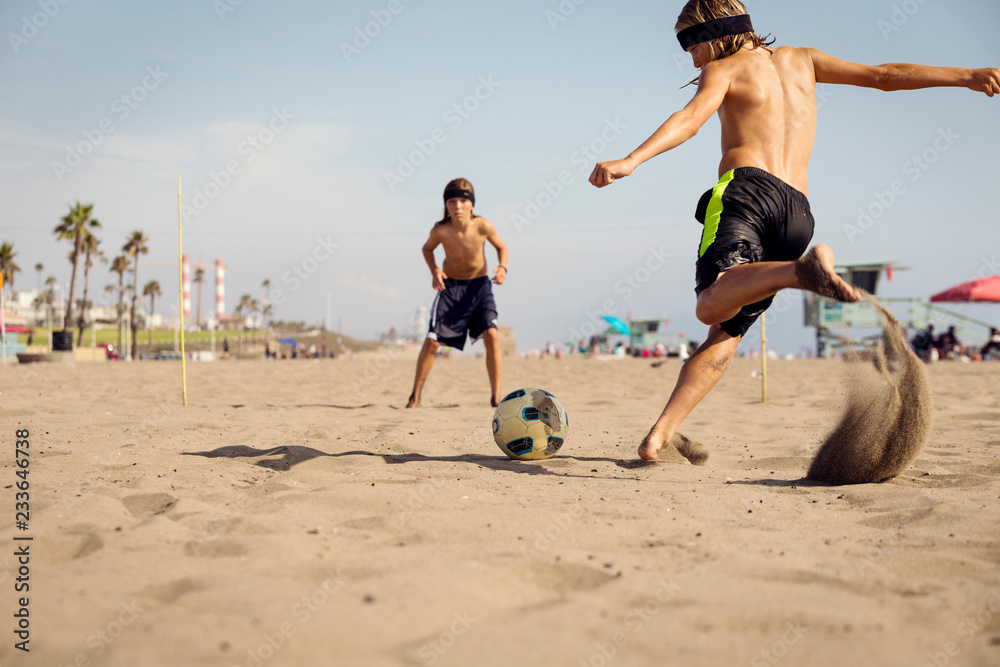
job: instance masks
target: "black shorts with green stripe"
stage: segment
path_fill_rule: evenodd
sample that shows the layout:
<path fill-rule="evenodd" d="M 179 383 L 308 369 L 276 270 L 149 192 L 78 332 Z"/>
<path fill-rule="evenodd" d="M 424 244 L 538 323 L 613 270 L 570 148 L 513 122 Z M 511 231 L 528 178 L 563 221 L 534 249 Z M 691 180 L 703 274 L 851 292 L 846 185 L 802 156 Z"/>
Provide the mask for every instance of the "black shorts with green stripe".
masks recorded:
<path fill-rule="evenodd" d="M 697 208 L 696 217 L 704 226 L 696 269 L 696 294 L 714 283 L 720 273 L 741 264 L 765 261 L 788 261 L 798 259 L 807 249 L 814 230 L 814 221 L 806 195 L 761 168 L 743 167 L 726 172 L 716 185 L 702 196 Z M 735 317 L 721 324 L 722 328 L 733 337 L 742 336 L 774 300 L 770 298 L 745 306 Z"/>

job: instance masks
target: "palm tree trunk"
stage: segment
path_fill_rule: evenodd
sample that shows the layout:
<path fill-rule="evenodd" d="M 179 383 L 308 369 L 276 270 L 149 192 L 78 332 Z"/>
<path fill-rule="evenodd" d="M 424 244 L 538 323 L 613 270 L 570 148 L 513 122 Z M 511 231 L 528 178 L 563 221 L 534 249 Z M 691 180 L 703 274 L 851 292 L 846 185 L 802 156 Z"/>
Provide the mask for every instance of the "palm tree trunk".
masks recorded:
<path fill-rule="evenodd" d="M 198 306 L 197 315 L 197 326 L 200 330 L 202 319 L 202 309 L 203 289 L 204 279 L 199 282 Z"/>
<path fill-rule="evenodd" d="M 150 350 L 150 353 L 152 353 L 152 324 L 153 314 L 155 311 L 155 294 L 150 293 L 151 304 L 150 315 L 147 322 L 147 327 L 149 334 L 148 338 Z"/>
<path fill-rule="evenodd" d="M 85 315 L 87 307 L 88 289 L 89 285 L 90 253 L 88 249 L 85 260 L 83 292 L 83 296 L 80 316 L 78 320 L 78 336 L 77 347 L 82 346 L 85 327 Z"/>
<path fill-rule="evenodd" d="M 117 316 L 117 347 L 120 353 L 122 350 L 122 331 L 124 308 L 124 274 L 123 271 L 120 275 L 119 294 L 119 300 Z"/>
<path fill-rule="evenodd" d="M 133 292 L 132 301 L 132 306 L 130 316 L 131 341 L 132 345 L 131 356 L 133 360 L 138 360 L 137 325 L 137 298 L 139 286 L 138 281 L 138 252 L 136 252 L 134 263 Z"/>
<path fill-rule="evenodd" d="M 72 316 L 73 302 L 75 291 L 78 265 L 83 236 L 82 231 L 78 229 L 75 235 L 73 259 L 73 265 L 68 302 L 64 322 L 63 331 L 70 329 L 73 320 Z"/>

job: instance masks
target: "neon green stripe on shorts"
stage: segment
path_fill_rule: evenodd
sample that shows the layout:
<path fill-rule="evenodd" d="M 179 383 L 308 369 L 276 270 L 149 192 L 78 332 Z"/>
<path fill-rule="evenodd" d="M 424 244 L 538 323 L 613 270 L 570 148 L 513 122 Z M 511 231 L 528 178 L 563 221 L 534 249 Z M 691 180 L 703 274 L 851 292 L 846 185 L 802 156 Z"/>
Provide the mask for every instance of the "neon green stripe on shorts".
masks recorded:
<path fill-rule="evenodd" d="M 700 259 L 715 240 L 723 209 L 722 197 L 728 185 L 733 179 L 735 169 L 724 174 L 713 188 L 711 197 L 707 207 L 702 238 L 699 253 Z"/>

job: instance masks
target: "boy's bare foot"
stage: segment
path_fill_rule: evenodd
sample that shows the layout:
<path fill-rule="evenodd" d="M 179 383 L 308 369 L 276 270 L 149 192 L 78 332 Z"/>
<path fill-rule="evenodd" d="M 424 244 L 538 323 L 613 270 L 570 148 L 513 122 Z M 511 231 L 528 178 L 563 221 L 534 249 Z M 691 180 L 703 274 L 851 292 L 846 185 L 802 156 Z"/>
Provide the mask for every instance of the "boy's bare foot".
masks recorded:
<path fill-rule="evenodd" d="M 647 435 L 640 445 L 638 452 L 640 458 L 649 461 L 664 461 L 673 463 L 703 465 L 708 457 L 708 453 L 701 444 L 694 441 L 679 433 L 675 433 L 673 437 L 669 443 L 663 443 L 661 439 L 651 434 Z"/>
<path fill-rule="evenodd" d="M 491 400 L 491 405 L 492 407 L 496 407 L 498 406 L 500 402 L 500 398 L 492 395 Z"/>
<path fill-rule="evenodd" d="M 406 408 L 411 408 L 418 407 L 420 402 L 418 397 L 415 393 L 411 393 L 408 403 Z"/>
<path fill-rule="evenodd" d="M 860 293 L 854 288 L 849 285 L 839 276 L 834 272 L 834 255 L 832 249 L 825 244 L 817 244 L 795 262 L 795 273 L 803 289 L 809 290 L 822 296 L 844 302 L 855 302 L 861 299 Z"/>
<path fill-rule="evenodd" d="M 665 443 L 658 437 L 651 434 L 647 435 L 639 446 L 638 453 L 641 459 L 648 461 L 663 461 L 673 463 L 687 464 L 690 463 L 671 442 Z"/>

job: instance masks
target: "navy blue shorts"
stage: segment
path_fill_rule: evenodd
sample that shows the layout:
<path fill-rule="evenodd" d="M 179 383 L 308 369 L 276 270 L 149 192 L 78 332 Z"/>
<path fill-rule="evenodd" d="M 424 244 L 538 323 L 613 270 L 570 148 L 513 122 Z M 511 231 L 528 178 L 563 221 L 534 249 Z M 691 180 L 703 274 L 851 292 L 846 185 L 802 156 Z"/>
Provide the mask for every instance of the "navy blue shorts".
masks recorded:
<path fill-rule="evenodd" d="M 487 329 L 497 328 L 497 312 L 493 294 L 491 281 L 488 275 L 469 280 L 444 279 L 445 290 L 438 292 L 431 307 L 429 331 L 427 337 L 436 340 L 440 343 L 460 350 L 464 348 L 467 334 L 471 335 L 473 342 L 482 336 Z"/>
<path fill-rule="evenodd" d="M 760 168 L 746 167 L 732 170 L 723 175 L 718 184 L 704 194 L 699 202 L 695 217 L 704 225 L 696 269 L 696 293 L 700 293 L 714 283 L 720 273 L 741 264 L 769 261 L 794 261 L 804 254 L 813 236 L 814 220 L 805 194 Z M 744 306 L 736 316 L 720 325 L 726 332 L 735 337 L 743 336 L 760 315 L 772 304 L 773 296 L 762 301 Z"/>

